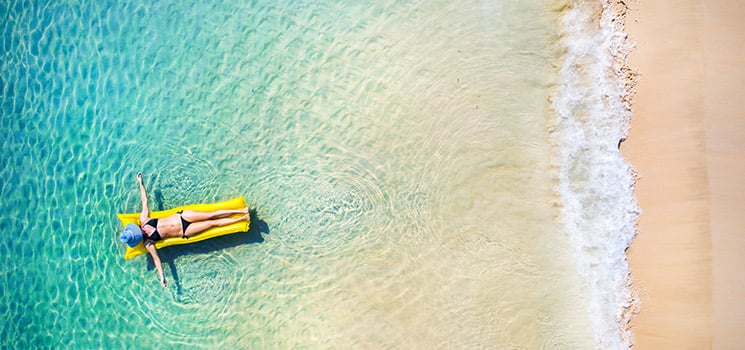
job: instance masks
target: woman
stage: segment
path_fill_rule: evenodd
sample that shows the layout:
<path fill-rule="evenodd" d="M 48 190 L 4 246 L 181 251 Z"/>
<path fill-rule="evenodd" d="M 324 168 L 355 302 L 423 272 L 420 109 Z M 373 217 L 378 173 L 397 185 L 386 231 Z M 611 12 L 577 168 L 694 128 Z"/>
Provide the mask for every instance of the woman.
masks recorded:
<path fill-rule="evenodd" d="M 140 227 L 133 225 L 127 225 L 121 235 L 120 239 L 131 247 L 136 246 L 143 239 L 146 250 L 152 255 L 154 263 L 159 275 L 162 287 L 166 287 L 166 282 L 159 257 L 154 243 L 165 238 L 176 237 L 187 239 L 213 227 L 229 225 L 237 222 L 250 220 L 248 208 L 233 210 L 220 210 L 209 212 L 202 212 L 191 210 L 185 210 L 164 218 L 150 218 L 147 195 L 142 179 L 142 174 L 138 172 L 137 176 L 142 204 L 142 211 L 140 215 Z M 234 214 L 245 214 L 238 218 L 230 218 Z"/>

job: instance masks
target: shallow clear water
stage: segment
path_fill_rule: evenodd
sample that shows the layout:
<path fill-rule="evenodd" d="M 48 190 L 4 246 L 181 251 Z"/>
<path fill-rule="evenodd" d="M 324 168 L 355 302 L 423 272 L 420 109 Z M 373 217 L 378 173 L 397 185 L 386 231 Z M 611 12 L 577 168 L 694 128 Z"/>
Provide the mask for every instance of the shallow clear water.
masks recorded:
<path fill-rule="evenodd" d="M 570 242 L 559 221 L 557 160 L 550 131 L 554 118 L 549 97 L 559 78 L 559 4 L 554 2 L 512 0 L 441 2 L 388 1 L 375 4 L 254 1 L 138 2 L 17 2 L 0 4 L 6 19 L 2 24 L 2 118 L 0 230 L 7 236 L 0 243 L 0 314 L 4 319 L 0 347 L 66 346 L 88 348 L 131 345 L 215 348 L 307 347 L 314 348 L 591 348 L 593 337 Z M 244 195 L 255 210 L 251 232 L 161 250 L 169 287 L 162 290 L 148 257 L 124 261 L 116 213 L 140 210 L 135 174 L 142 170 L 154 210 Z"/>

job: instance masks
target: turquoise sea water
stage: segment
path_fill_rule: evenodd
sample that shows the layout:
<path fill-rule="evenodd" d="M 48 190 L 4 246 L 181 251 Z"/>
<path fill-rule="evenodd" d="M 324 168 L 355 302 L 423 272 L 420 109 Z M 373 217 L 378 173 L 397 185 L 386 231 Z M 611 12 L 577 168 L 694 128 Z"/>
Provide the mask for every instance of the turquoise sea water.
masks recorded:
<path fill-rule="evenodd" d="M 374 3 L 276 1 L 95 1 L 2 2 L 0 81 L 2 96 L 0 218 L 0 316 L 0 347 L 145 348 L 521 348 L 579 349 L 600 345 L 597 322 L 571 232 L 566 229 L 560 188 L 564 163 L 557 150 L 556 91 L 564 79 L 560 69 L 565 59 L 561 22 L 567 3 L 551 1 L 389 1 Z M 244 195 L 253 210 L 252 231 L 160 251 L 169 287 L 161 288 L 149 257 L 124 260 L 116 213 L 141 210 L 134 174 L 143 172 L 153 210 Z"/>

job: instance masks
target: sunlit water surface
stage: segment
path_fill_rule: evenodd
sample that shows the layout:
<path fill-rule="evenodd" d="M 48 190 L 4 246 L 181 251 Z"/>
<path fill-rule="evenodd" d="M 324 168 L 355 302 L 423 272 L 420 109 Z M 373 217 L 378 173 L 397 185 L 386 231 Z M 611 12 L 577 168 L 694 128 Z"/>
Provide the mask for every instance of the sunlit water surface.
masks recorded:
<path fill-rule="evenodd" d="M 568 241 L 558 222 L 555 158 L 549 131 L 553 122 L 549 97 L 557 78 L 558 11 L 547 1 L 387 1 L 383 2 L 169 1 L 85 1 L 4 2 L 1 47 L 2 134 L 0 226 L 0 285 L 1 347 L 20 348 L 38 347 L 111 348 L 135 344 L 213 348 L 481 348 L 570 349 L 591 348 L 592 340 Z M 251 232 L 161 251 L 169 286 L 162 290 L 148 257 L 124 260 L 115 213 L 140 211 L 135 173 L 143 172 L 154 210 L 244 195 L 255 212 Z"/>

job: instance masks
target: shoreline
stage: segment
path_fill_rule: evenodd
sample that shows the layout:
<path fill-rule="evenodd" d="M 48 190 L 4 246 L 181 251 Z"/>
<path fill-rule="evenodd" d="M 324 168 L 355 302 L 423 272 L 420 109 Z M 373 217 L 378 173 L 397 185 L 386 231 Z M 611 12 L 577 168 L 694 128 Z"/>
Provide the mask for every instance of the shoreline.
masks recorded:
<path fill-rule="evenodd" d="M 745 172 L 745 145 L 745 117 L 737 102 L 745 101 L 745 71 L 742 67 L 745 55 L 745 26 L 741 20 L 745 15 L 745 5 L 734 1 L 685 0 L 672 7 L 660 1 L 627 3 L 625 27 L 629 42 L 636 46 L 629 53 L 628 64 L 638 78 L 633 90 L 631 130 L 621 149 L 625 158 L 638 172 L 639 178 L 633 190 L 643 214 L 637 223 L 638 233 L 626 252 L 631 268 L 631 282 L 641 307 L 631 321 L 635 349 L 688 348 L 734 348 L 745 341 L 741 331 L 745 326 L 745 276 L 741 271 L 745 265 L 745 236 L 740 232 L 745 225 L 745 181 L 738 177 Z"/>

